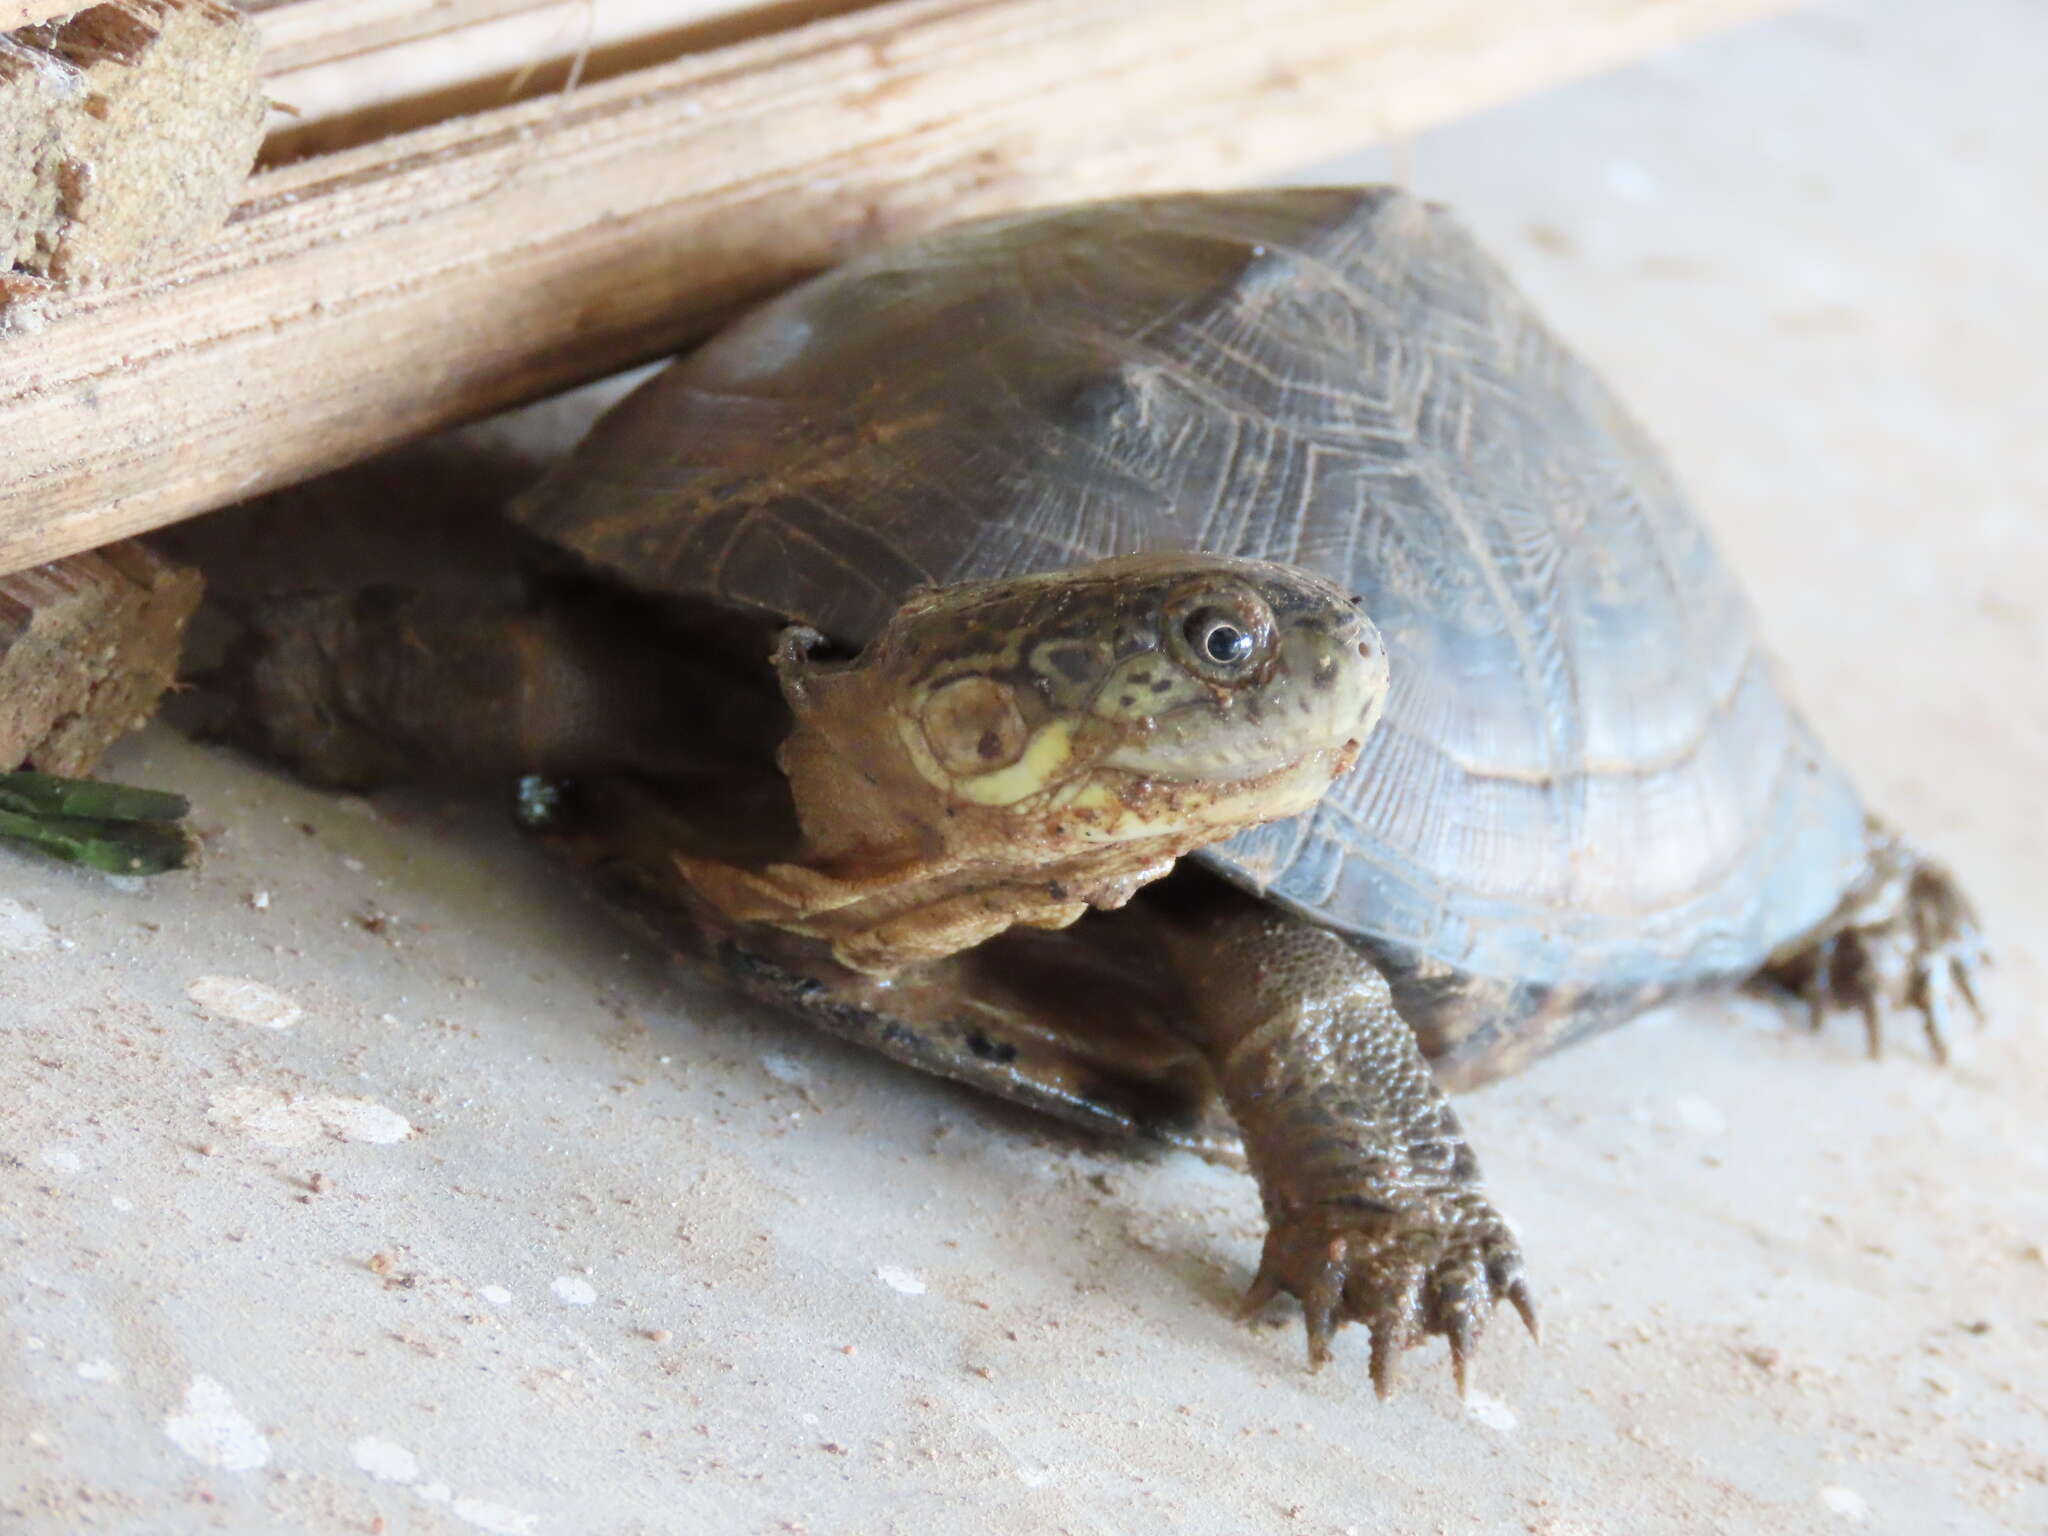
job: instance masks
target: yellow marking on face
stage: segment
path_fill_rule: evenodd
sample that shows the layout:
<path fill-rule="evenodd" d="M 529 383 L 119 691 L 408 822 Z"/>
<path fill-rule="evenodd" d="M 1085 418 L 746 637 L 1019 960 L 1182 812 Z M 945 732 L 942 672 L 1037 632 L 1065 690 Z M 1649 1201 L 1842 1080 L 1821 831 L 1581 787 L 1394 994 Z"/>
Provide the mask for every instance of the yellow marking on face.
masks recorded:
<path fill-rule="evenodd" d="M 1074 755 L 1073 726 L 1068 720 L 1060 719 L 1050 722 L 1034 734 L 1014 763 L 997 771 L 955 779 L 951 788 L 959 797 L 977 805 L 1009 806 L 1046 789 Z"/>
<path fill-rule="evenodd" d="M 1165 714 L 1206 696 L 1205 687 L 1161 652 L 1147 652 L 1124 661 L 1107 676 L 1095 695 L 1092 712 L 1108 720 L 1137 721 Z"/>

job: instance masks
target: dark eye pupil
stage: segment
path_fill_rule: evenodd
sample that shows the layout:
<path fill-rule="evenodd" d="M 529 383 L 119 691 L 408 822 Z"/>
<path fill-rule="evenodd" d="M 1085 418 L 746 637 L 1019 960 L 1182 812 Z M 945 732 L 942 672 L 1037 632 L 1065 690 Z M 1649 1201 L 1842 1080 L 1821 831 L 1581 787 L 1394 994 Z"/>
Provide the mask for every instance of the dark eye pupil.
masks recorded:
<path fill-rule="evenodd" d="M 1232 665 L 1248 660 L 1254 648 L 1253 636 L 1238 624 L 1213 612 L 1196 614 L 1188 623 L 1189 637 L 1198 651 L 1214 663 Z"/>

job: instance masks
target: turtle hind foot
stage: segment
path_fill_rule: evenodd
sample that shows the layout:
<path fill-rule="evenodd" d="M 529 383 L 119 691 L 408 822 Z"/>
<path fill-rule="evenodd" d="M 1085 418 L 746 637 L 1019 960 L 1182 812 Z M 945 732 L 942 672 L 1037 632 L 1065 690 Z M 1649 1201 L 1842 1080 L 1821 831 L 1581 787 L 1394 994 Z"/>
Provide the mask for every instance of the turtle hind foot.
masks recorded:
<path fill-rule="evenodd" d="M 1331 1338 L 1338 1328 L 1352 1321 L 1370 1331 L 1370 1373 L 1379 1398 L 1391 1396 L 1399 1354 L 1437 1335 L 1447 1340 L 1460 1397 L 1467 1393 L 1472 1355 L 1495 1308 L 1503 1300 L 1513 1305 L 1534 1338 L 1539 1330 L 1520 1248 L 1503 1220 L 1478 1190 L 1468 1187 L 1429 1196 L 1410 1209 L 1348 1209 L 1341 1200 L 1273 1220 L 1259 1270 L 1242 1306 L 1242 1316 L 1253 1317 L 1283 1291 L 1296 1296 L 1303 1308 L 1310 1368 L 1319 1369 L 1332 1358 Z"/>
<path fill-rule="evenodd" d="M 1870 1057 L 1882 1056 L 1885 1011 L 1909 1009 L 1919 1013 L 1934 1059 L 1946 1064 L 1959 999 L 1981 1024 L 1983 1017 L 1979 979 L 1991 962 L 1974 906 L 1949 870 L 1873 820 L 1868 870 L 1820 932 L 1769 964 L 1765 975 L 1805 1001 L 1812 1030 L 1822 1029 L 1832 1008 L 1854 1008 L 1862 1015 Z"/>

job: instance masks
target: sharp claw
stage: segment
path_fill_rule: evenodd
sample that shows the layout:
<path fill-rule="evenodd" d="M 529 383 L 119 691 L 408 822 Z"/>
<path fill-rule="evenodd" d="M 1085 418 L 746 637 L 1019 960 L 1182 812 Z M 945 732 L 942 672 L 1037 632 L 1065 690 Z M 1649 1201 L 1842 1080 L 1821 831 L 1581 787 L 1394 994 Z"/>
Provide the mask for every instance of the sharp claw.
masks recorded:
<path fill-rule="evenodd" d="M 1873 990 L 1865 988 L 1860 991 L 1858 1002 L 1864 1025 L 1868 1058 L 1874 1061 L 1883 1057 L 1883 1030 L 1878 998 Z"/>
<path fill-rule="evenodd" d="M 1970 1008 L 1973 1015 L 1981 1026 L 1984 1021 L 1984 1011 L 1971 976 L 1973 961 L 1962 956 L 1952 956 L 1949 961 L 1949 970 L 1955 986 Z"/>
<path fill-rule="evenodd" d="M 1540 1343 L 1541 1336 L 1539 1323 L 1532 1294 L 1525 1278 L 1518 1274 L 1505 1289 L 1505 1297 L 1515 1308 L 1532 1339 Z"/>
<path fill-rule="evenodd" d="M 1332 1358 L 1330 1343 L 1337 1321 L 1337 1309 L 1342 1297 L 1348 1241 L 1341 1236 L 1330 1239 L 1326 1262 L 1311 1281 L 1301 1297 L 1307 1329 L 1309 1362 L 1312 1369 L 1319 1368 Z"/>
<path fill-rule="evenodd" d="M 1373 1319 L 1370 1325 L 1371 1340 L 1370 1373 L 1377 1397 L 1385 1402 L 1391 1395 L 1395 1379 L 1395 1362 L 1398 1354 L 1395 1321 L 1383 1315 Z"/>
<path fill-rule="evenodd" d="M 1270 1254 L 1262 1260 L 1261 1266 L 1240 1304 L 1238 1313 L 1240 1320 L 1250 1320 L 1264 1310 L 1279 1293 L 1282 1288 L 1282 1281 L 1277 1267 Z"/>
<path fill-rule="evenodd" d="M 1933 970 L 1925 976 L 1916 990 L 1919 994 L 1918 1002 L 1931 1052 L 1938 1064 L 1947 1065 L 1949 1056 L 1946 1037 L 1949 1029 L 1949 1001 L 1946 980 L 1936 981 L 1941 972 Z"/>
<path fill-rule="evenodd" d="M 1455 1383 L 1461 1402 L 1468 1396 L 1469 1363 L 1481 1333 L 1481 1327 L 1469 1312 L 1459 1312 L 1452 1317 L 1445 1331 L 1449 1342 Z"/>

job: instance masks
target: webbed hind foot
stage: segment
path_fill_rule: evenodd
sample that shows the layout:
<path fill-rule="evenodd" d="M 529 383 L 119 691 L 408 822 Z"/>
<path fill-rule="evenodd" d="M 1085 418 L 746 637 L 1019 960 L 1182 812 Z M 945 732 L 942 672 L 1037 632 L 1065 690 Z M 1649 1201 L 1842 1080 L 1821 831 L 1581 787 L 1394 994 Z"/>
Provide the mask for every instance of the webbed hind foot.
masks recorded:
<path fill-rule="evenodd" d="M 1763 974 L 1805 1001 L 1813 1030 L 1820 1030 L 1832 1008 L 1855 1008 L 1862 1016 L 1871 1057 L 1882 1055 L 1885 1012 L 1909 1008 L 1919 1013 L 1933 1056 L 1945 1064 L 1959 998 L 1981 1023 L 1979 976 L 1991 962 L 1974 907 L 1946 866 L 1922 854 L 1875 819 L 1871 820 L 1868 870 L 1821 929 L 1773 957 Z"/>

